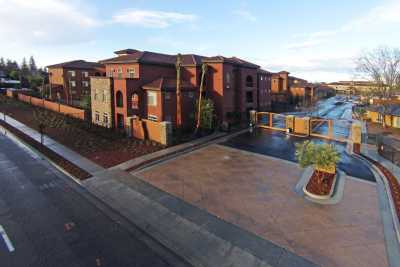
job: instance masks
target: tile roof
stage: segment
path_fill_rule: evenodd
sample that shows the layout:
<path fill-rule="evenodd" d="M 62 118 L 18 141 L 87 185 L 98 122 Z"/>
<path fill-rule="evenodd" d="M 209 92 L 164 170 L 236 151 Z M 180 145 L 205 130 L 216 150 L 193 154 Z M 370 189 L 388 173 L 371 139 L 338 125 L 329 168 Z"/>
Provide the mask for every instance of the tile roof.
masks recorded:
<path fill-rule="evenodd" d="M 249 68 L 260 68 L 260 66 L 250 62 L 244 60 L 236 57 L 232 57 L 228 58 L 223 56 L 215 56 L 213 57 L 208 57 L 204 59 L 203 58 L 203 62 L 211 62 L 209 63 L 218 62 L 227 63 L 241 66 Z"/>
<path fill-rule="evenodd" d="M 47 68 L 67 68 L 84 69 L 88 69 L 104 67 L 104 65 L 99 63 L 93 62 L 89 62 L 82 60 L 75 60 L 73 61 L 65 62 L 57 64 L 47 66 Z"/>
<path fill-rule="evenodd" d="M 160 77 L 155 80 L 147 84 L 142 86 L 143 89 L 148 90 L 159 90 L 174 91 L 176 90 L 176 86 L 177 80 L 174 78 L 162 77 Z M 196 88 L 196 87 L 191 84 L 190 82 L 186 81 L 182 81 L 181 84 L 183 90 L 192 90 Z"/>

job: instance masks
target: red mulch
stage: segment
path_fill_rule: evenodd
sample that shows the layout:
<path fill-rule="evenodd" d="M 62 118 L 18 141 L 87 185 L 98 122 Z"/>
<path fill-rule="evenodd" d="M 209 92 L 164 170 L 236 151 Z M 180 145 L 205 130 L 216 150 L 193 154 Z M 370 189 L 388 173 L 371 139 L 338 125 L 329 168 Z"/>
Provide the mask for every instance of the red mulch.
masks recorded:
<path fill-rule="evenodd" d="M 312 175 L 306 187 L 307 191 L 311 193 L 316 195 L 323 196 L 329 195 L 330 192 L 333 185 L 334 177 L 335 179 L 335 174 L 326 173 L 321 171 L 315 170 Z M 322 176 L 326 176 L 325 181 L 327 182 L 323 182 L 319 183 L 319 182 L 322 178 Z"/>
<path fill-rule="evenodd" d="M 45 128 L 45 134 L 53 139 L 103 167 L 108 168 L 119 164 L 134 158 L 142 156 L 163 149 L 163 146 L 150 142 L 146 142 L 130 138 L 120 136 L 116 133 L 110 132 L 106 134 L 100 135 L 101 129 L 96 129 L 92 131 L 80 128 L 73 124 L 69 124 L 65 127 L 61 128 Z M 38 130 L 38 124 L 33 117 L 33 107 L 27 104 L 15 100 L 8 104 L 1 104 L 0 111 L 6 111 L 7 115 L 12 117 L 31 128 Z M 56 113 L 51 113 L 55 116 L 63 116 Z"/>
<path fill-rule="evenodd" d="M 384 174 L 388 181 L 390 189 L 394 203 L 395 207 L 399 219 L 400 221 L 400 185 L 398 181 L 394 175 L 386 168 L 383 165 L 376 161 L 366 156 L 361 154 L 363 157 L 372 163 Z"/>
<path fill-rule="evenodd" d="M 33 139 L 19 130 L 0 120 L 0 125 L 1 125 L 14 135 L 32 147 L 37 150 L 66 171 L 75 177 L 81 180 L 84 180 L 92 176 L 91 174 L 80 168 L 74 164 L 65 159 L 58 154 L 48 148 L 44 146 L 39 142 Z"/>

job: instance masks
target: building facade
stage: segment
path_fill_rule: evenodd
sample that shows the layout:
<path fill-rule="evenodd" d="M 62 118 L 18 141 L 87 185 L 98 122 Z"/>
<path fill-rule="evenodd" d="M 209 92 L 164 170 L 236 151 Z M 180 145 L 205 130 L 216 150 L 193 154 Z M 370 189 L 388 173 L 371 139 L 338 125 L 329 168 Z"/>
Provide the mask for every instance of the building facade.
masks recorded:
<path fill-rule="evenodd" d="M 114 116 L 113 118 L 114 110 L 114 100 L 113 79 L 108 77 L 95 76 L 90 78 L 91 86 L 91 110 L 92 122 L 98 125 L 108 128 L 113 128 L 114 122 Z"/>
<path fill-rule="evenodd" d="M 116 57 L 100 61 L 105 67 L 106 74 L 110 81 L 107 91 L 112 92 L 114 109 L 113 114 L 114 127 L 129 131 L 130 121 L 137 117 L 157 122 L 168 121 L 176 125 L 177 111 L 176 97 L 177 74 L 176 62 L 178 56 L 130 49 L 115 51 Z M 196 103 L 198 98 L 203 64 L 207 64 L 207 72 L 205 76 L 204 97 L 211 98 L 214 102 L 217 119 L 219 123 L 229 120 L 234 112 L 244 119 L 250 109 L 269 110 L 270 106 L 271 76 L 269 72 L 260 69 L 258 65 L 236 58 L 228 58 L 220 56 L 214 57 L 207 57 L 191 54 L 181 55 L 182 63 L 180 68 L 181 76 L 181 93 L 182 121 L 183 127 L 192 127 L 195 121 Z M 98 104 L 92 100 L 92 106 L 92 110 L 99 109 Z M 97 84 L 92 90 L 92 99 L 96 88 Z"/>
<path fill-rule="evenodd" d="M 105 76 L 105 69 L 103 65 L 98 63 L 81 60 L 76 60 L 74 61 L 66 62 L 58 64 L 47 66 L 50 84 L 50 98 L 64 102 L 71 105 L 79 105 L 81 100 L 86 96 L 90 96 L 91 92 L 90 81 L 91 76 Z"/>

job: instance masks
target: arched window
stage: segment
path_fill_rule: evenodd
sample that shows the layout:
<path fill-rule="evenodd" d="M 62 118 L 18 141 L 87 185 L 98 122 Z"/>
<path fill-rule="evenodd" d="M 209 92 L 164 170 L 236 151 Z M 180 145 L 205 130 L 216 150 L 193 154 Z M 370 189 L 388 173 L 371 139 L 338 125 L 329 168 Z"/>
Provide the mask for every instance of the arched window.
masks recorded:
<path fill-rule="evenodd" d="M 123 96 L 121 92 L 122 91 L 117 91 L 116 96 L 116 101 L 117 107 L 123 107 Z"/>
<path fill-rule="evenodd" d="M 253 87 L 253 77 L 249 75 L 249 76 L 246 77 L 246 86 L 249 87 Z"/>
<path fill-rule="evenodd" d="M 134 93 L 131 97 L 132 105 L 132 109 L 139 109 L 139 98 L 138 94 Z"/>

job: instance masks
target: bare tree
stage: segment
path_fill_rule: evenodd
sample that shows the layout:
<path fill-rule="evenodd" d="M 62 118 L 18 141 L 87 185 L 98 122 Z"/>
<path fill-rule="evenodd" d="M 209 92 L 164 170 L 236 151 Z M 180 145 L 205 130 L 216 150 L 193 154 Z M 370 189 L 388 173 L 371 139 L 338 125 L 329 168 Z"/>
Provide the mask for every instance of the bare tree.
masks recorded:
<path fill-rule="evenodd" d="M 400 48 L 380 47 L 369 51 L 364 52 L 356 61 L 356 70 L 363 77 L 369 80 L 375 84 L 375 88 L 371 88 L 371 94 L 375 96 L 387 98 L 391 97 L 400 90 Z"/>

